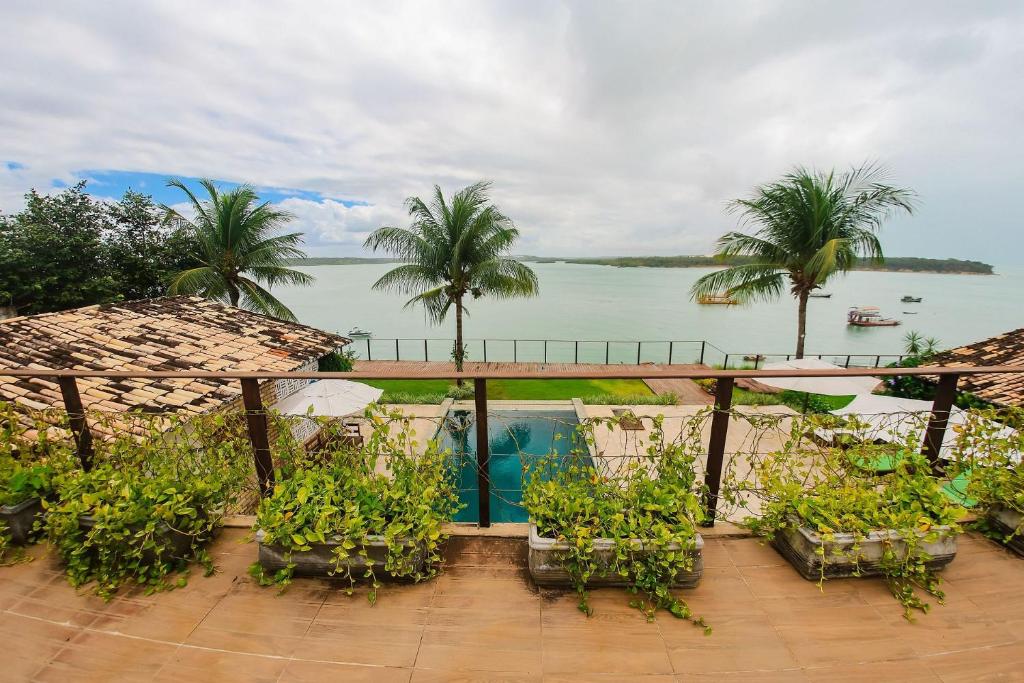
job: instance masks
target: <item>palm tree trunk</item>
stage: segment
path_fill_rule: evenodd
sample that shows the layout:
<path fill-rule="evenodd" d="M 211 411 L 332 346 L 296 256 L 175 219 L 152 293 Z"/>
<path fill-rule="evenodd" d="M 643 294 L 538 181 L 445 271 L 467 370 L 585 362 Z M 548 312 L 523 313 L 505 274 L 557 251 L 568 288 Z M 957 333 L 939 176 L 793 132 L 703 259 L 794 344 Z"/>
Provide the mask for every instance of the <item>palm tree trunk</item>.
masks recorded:
<path fill-rule="evenodd" d="M 240 296 L 240 292 L 236 285 L 231 280 L 227 280 L 227 289 L 231 306 L 238 307 Z"/>
<path fill-rule="evenodd" d="M 801 290 L 798 296 L 798 332 L 796 352 L 796 358 L 801 360 L 804 356 L 804 352 L 806 332 L 806 326 L 807 306 L 809 294 L 809 290 Z"/>
<path fill-rule="evenodd" d="M 455 298 L 456 318 L 456 334 L 454 358 L 457 372 L 462 372 L 463 368 L 464 351 L 463 334 L 463 310 L 461 297 Z M 457 385 L 461 387 L 463 385 L 463 381 L 460 377 L 457 381 Z"/>

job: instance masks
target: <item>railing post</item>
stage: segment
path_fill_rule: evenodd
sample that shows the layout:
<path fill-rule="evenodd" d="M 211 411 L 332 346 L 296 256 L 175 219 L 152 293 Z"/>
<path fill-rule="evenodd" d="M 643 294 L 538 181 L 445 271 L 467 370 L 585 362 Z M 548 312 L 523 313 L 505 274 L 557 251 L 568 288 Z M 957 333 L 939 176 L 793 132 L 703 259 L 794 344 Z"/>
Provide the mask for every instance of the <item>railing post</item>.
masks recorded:
<path fill-rule="evenodd" d="M 75 440 L 77 455 L 83 470 L 87 472 L 91 470 L 93 457 L 92 436 L 88 426 L 75 377 L 62 377 L 58 381 L 69 420 L 69 424 Z"/>
<path fill-rule="evenodd" d="M 703 365 L 704 363 L 705 354 L 706 340 L 701 340 L 701 349 L 700 353 L 699 364 Z"/>
<path fill-rule="evenodd" d="M 371 353 L 371 340 L 369 337 L 366 339 L 367 351 L 367 360 L 370 361 L 372 360 Z"/>
<path fill-rule="evenodd" d="M 516 363 L 517 361 L 517 340 L 513 338 L 513 362 Z"/>
<path fill-rule="evenodd" d="M 714 523 L 724 464 L 724 454 L 729 422 L 732 397 L 734 385 L 734 378 L 717 378 L 715 400 L 709 442 L 709 447 L 705 479 L 704 505 L 706 518 L 702 526 L 713 527 Z"/>
<path fill-rule="evenodd" d="M 724 357 L 723 365 L 723 369 L 728 369 L 728 363 L 729 355 L 727 352 Z"/>
<path fill-rule="evenodd" d="M 274 483 L 273 465 L 269 445 L 269 438 L 267 418 L 260 393 L 258 380 L 254 378 L 241 379 L 243 402 L 245 408 L 248 433 L 254 454 L 255 467 L 261 495 L 266 496 L 272 491 Z"/>
<path fill-rule="evenodd" d="M 397 337 L 395 340 L 395 349 L 396 361 L 400 360 L 399 344 L 399 340 Z"/>
<path fill-rule="evenodd" d="M 673 357 L 673 353 L 674 341 L 670 341 L 669 344 L 670 344 L 669 349 L 668 364 L 671 365 L 672 363 Z"/>
<path fill-rule="evenodd" d="M 545 339 L 543 342 L 543 361 L 546 365 L 547 361 L 547 355 L 548 341 Z"/>
<path fill-rule="evenodd" d="M 637 364 L 638 366 L 641 362 L 641 348 L 642 342 L 638 340 L 637 345 Z"/>
<path fill-rule="evenodd" d="M 575 343 L 574 364 L 578 364 L 579 362 L 579 340 L 576 340 Z"/>
<path fill-rule="evenodd" d="M 490 527 L 490 491 L 489 468 L 489 446 L 486 389 L 486 379 L 474 379 L 475 416 L 476 420 L 476 441 L 478 497 L 478 526 L 483 527 Z"/>
<path fill-rule="evenodd" d="M 483 350 L 483 362 L 487 363 L 487 340 L 483 338 L 482 342 Z"/>
<path fill-rule="evenodd" d="M 424 361 L 427 362 L 429 361 L 428 352 L 428 340 L 424 338 L 423 342 L 424 350 Z"/>
<path fill-rule="evenodd" d="M 922 453 L 928 460 L 933 470 L 937 470 L 941 448 L 944 438 L 950 414 L 955 398 L 959 375 L 954 373 L 940 376 L 925 437 Z"/>
<path fill-rule="evenodd" d="M 878 368 L 880 364 L 880 359 L 881 359 L 880 355 L 877 355 L 876 357 L 876 361 L 874 365 L 875 368 Z"/>
<path fill-rule="evenodd" d="M 847 355 L 845 365 L 844 367 L 848 369 L 850 365 L 851 360 L 851 356 L 849 355 Z"/>
<path fill-rule="evenodd" d="M 610 341 L 606 341 L 606 356 L 605 365 L 611 364 L 610 363 Z"/>
<path fill-rule="evenodd" d="M 758 368 L 761 357 L 761 354 L 757 353 L 755 355 L 754 367 L 753 369 L 757 370 Z"/>

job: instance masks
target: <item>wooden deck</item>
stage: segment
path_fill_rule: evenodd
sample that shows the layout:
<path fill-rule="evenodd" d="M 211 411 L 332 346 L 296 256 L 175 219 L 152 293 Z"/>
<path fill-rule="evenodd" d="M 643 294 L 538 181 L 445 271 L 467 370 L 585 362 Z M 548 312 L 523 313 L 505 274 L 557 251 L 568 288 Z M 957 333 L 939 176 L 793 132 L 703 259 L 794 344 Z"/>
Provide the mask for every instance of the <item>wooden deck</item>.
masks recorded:
<path fill-rule="evenodd" d="M 751 539 L 708 539 L 704 550 L 706 570 L 699 587 L 680 592 L 715 629 L 711 636 L 662 612 L 653 624 L 628 605 L 630 596 L 619 588 L 593 591 L 593 617 L 581 615 L 570 590 L 538 590 L 527 577 L 524 540 L 459 538 L 449 541 L 446 572 L 436 579 L 415 585 L 384 585 L 375 606 L 369 606 L 363 589 L 351 597 L 329 581 L 299 578 L 285 593 L 256 585 L 245 569 L 257 555 L 242 529 L 226 529 L 210 553 L 221 571 L 208 579 L 196 570 L 185 588 L 146 597 L 141 591 L 124 592 L 108 603 L 68 587 L 55 557 L 44 545 L 33 548 L 34 562 L 0 568 L 0 629 L 5 645 L 0 681 L 159 681 L 197 683 L 204 681 L 599 681 L 1020 681 L 1024 675 L 1024 597 L 1024 562 L 973 533 L 962 538 L 957 559 L 944 571 L 947 602 L 910 624 L 878 578 L 827 581 L 823 589 L 799 576 L 774 550 Z"/>
<path fill-rule="evenodd" d="M 682 405 L 710 405 L 714 400 L 692 380 L 687 379 L 658 377 L 666 368 L 696 370 L 707 366 L 692 364 L 675 364 L 671 365 L 641 364 L 639 368 L 649 368 L 651 377 L 639 377 L 655 394 L 674 393 L 678 396 Z M 464 364 L 464 372 L 483 370 L 526 373 L 551 372 L 581 375 L 581 379 L 587 376 L 607 372 L 611 366 L 600 364 L 547 363 L 476 362 Z M 404 378 L 417 374 L 444 371 L 454 371 L 455 366 L 453 362 L 389 361 L 374 361 L 356 360 L 355 371 L 372 372 Z"/>

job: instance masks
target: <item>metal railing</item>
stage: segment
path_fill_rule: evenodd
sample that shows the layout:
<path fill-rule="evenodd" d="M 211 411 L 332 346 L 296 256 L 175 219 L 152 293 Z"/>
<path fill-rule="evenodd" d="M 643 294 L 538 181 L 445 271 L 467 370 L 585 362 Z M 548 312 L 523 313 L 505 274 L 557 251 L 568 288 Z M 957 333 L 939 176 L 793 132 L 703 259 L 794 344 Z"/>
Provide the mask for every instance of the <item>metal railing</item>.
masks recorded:
<path fill-rule="evenodd" d="M 479 482 L 479 526 L 490 526 L 490 487 L 487 406 L 487 379 L 640 379 L 650 371 L 638 366 L 619 365 L 600 370 L 575 370 L 481 369 L 462 372 L 418 368 L 405 373 L 361 371 L 351 372 L 195 371 L 175 371 L 53 370 L 34 368 L 0 369 L 0 376 L 57 379 L 81 465 L 87 471 L 92 465 L 92 436 L 77 384 L 78 378 L 135 379 L 195 379 L 232 380 L 240 382 L 249 438 L 253 450 L 256 475 L 263 495 L 273 489 L 274 469 L 271 455 L 267 413 L 260 393 L 259 380 L 360 379 L 452 379 L 472 380 L 474 384 Z M 735 379 L 765 377 L 924 376 L 937 378 L 937 388 L 926 430 L 922 452 L 935 467 L 961 376 L 988 374 L 1024 374 L 1024 366 L 883 368 L 874 369 L 778 370 L 693 369 L 667 366 L 659 369 L 658 376 L 671 379 L 717 379 L 706 468 L 704 504 L 709 525 L 713 525 L 720 491 Z"/>
<path fill-rule="evenodd" d="M 726 368 L 760 367 L 763 363 L 793 359 L 794 354 L 756 352 L 746 353 L 726 352 L 707 340 L 596 340 L 471 338 L 464 341 L 467 362 L 521 362 L 618 365 L 661 364 L 704 364 Z M 360 359 L 371 361 L 448 361 L 452 357 L 454 338 L 362 338 L 356 337 L 348 348 Z M 903 360 L 906 354 L 809 354 L 805 356 L 822 359 L 844 367 L 880 367 Z"/>

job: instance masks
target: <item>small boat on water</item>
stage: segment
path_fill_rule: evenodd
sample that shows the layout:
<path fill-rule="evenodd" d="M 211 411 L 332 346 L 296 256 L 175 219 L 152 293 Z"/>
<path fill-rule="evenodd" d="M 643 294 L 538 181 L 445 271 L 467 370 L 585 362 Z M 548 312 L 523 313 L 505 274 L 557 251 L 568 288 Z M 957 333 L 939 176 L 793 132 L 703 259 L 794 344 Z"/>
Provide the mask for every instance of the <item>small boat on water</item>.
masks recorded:
<path fill-rule="evenodd" d="M 811 293 L 810 292 L 809 297 L 814 298 L 831 298 L 832 294 L 833 293 Z"/>
<path fill-rule="evenodd" d="M 362 330 L 358 326 L 352 328 L 348 333 L 348 337 L 363 338 L 368 338 L 372 336 L 372 334 L 370 331 Z"/>
<path fill-rule="evenodd" d="M 885 326 L 896 326 L 901 324 L 899 320 L 890 318 L 883 318 L 880 313 L 878 307 L 868 306 L 852 307 L 848 313 L 848 325 L 864 327 Z"/>
<path fill-rule="evenodd" d="M 754 355 L 744 355 L 742 360 L 749 362 L 757 362 L 765 360 L 767 358 L 762 354 L 758 354 Z"/>
<path fill-rule="evenodd" d="M 726 294 L 720 295 L 702 295 L 698 297 L 698 303 L 702 305 L 735 305 L 739 303 L 738 300 Z"/>
<path fill-rule="evenodd" d="M 901 298 L 901 302 L 906 303 L 918 303 L 922 302 L 922 297 L 914 297 L 909 295 L 905 295 Z"/>

